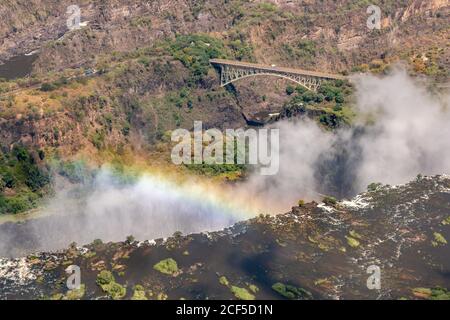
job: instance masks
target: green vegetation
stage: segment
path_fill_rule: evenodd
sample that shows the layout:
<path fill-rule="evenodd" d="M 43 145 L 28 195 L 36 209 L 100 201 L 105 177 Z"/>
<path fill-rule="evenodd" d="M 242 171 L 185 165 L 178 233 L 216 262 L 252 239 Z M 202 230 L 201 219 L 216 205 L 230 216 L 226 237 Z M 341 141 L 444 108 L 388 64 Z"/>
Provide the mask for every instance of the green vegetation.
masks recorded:
<path fill-rule="evenodd" d="M 291 95 L 295 92 L 295 88 L 293 86 L 289 85 L 286 87 L 286 93 L 287 95 Z"/>
<path fill-rule="evenodd" d="M 450 216 L 448 216 L 448 217 L 444 219 L 441 223 L 444 225 L 450 225 Z"/>
<path fill-rule="evenodd" d="M 63 300 L 78 300 L 82 299 L 85 294 L 85 285 L 83 284 L 81 284 L 79 289 L 77 289 L 69 290 Z"/>
<path fill-rule="evenodd" d="M 313 61 L 317 54 L 325 52 L 321 49 L 319 50 L 315 41 L 307 39 L 299 39 L 296 43 L 292 44 L 285 43 L 281 46 L 283 50 L 289 58 L 302 60 L 303 63 L 309 63 Z"/>
<path fill-rule="evenodd" d="M 62 176 L 66 178 L 72 183 L 78 183 L 88 181 L 93 177 L 89 172 L 87 165 L 85 161 L 62 161 L 54 160 L 53 165 L 56 169 L 58 173 Z"/>
<path fill-rule="evenodd" d="M 203 163 L 201 164 L 191 164 L 185 165 L 188 169 L 199 174 L 210 176 L 225 176 L 231 180 L 238 178 L 246 174 L 249 168 L 246 164 L 211 164 Z M 238 162 L 239 149 L 235 140 L 234 143 L 234 163 Z M 223 154 L 225 160 L 226 158 L 226 146 L 223 147 Z"/>
<path fill-rule="evenodd" d="M 57 80 L 51 83 L 46 82 L 41 84 L 40 90 L 44 92 L 50 92 L 55 90 L 59 88 L 68 84 L 69 82 L 69 81 L 66 77 L 62 77 Z"/>
<path fill-rule="evenodd" d="M 119 284 L 115 282 L 115 279 L 113 275 L 110 271 L 104 270 L 98 274 L 96 282 L 108 296 L 114 300 L 118 300 L 123 298 L 126 294 L 126 288 Z"/>
<path fill-rule="evenodd" d="M 238 287 L 236 286 L 231 286 L 230 289 L 237 299 L 244 300 L 255 300 L 255 296 L 248 291 L 247 289 Z"/>
<path fill-rule="evenodd" d="M 206 35 L 198 35 L 179 35 L 172 41 L 168 43 L 167 48 L 170 54 L 176 59 L 182 62 L 185 67 L 189 69 L 191 76 L 189 84 L 192 85 L 198 82 L 201 78 L 207 74 L 210 67 L 209 60 L 215 58 L 221 58 L 226 56 L 223 43 L 219 40 Z"/>
<path fill-rule="evenodd" d="M 259 288 L 255 285 L 251 284 L 250 283 L 249 288 L 253 293 L 257 293 L 259 290 Z"/>
<path fill-rule="evenodd" d="M 174 259 L 170 258 L 162 260 L 153 266 L 154 269 L 164 274 L 170 275 L 174 275 L 179 271 L 177 263 Z"/>
<path fill-rule="evenodd" d="M 104 270 L 98 274 L 96 282 L 97 282 L 97 284 L 101 286 L 102 285 L 108 284 L 115 281 L 113 274 L 110 271 Z"/>
<path fill-rule="evenodd" d="M 199 174 L 210 176 L 226 175 L 230 175 L 235 174 L 239 175 L 243 174 L 247 167 L 245 165 L 227 164 L 191 164 L 186 166 L 188 169 Z"/>
<path fill-rule="evenodd" d="M 331 196 L 327 196 L 323 198 L 323 201 L 326 205 L 331 206 L 335 206 L 337 203 L 337 199 Z"/>
<path fill-rule="evenodd" d="M 353 236 L 353 238 L 361 240 L 362 238 L 362 236 L 360 234 L 353 230 L 352 229 L 349 233 L 352 238 Z"/>
<path fill-rule="evenodd" d="M 375 191 L 383 185 L 380 183 L 372 183 L 368 185 L 367 188 L 368 191 L 371 192 Z"/>
<path fill-rule="evenodd" d="M 134 288 L 133 297 L 132 295 L 131 300 L 148 300 L 146 296 L 145 290 L 143 286 L 139 285 L 136 285 Z"/>
<path fill-rule="evenodd" d="M 286 88 L 286 93 L 293 97 L 283 106 L 287 116 L 295 115 L 298 111 L 305 112 L 311 111 L 320 124 L 329 128 L 335 128 L 343 124 L 349 124 L 354 116 L 350 106 L 347 103 L 352 92 L 352 89 L 349 83 L 341 80 L 332 81 L 324 82 L 318 90 L 318 92 L 311 91 L 302 86 L 297 86 L 292 94 L 290 88 Z"/>
<path fill-rule="evenodd" d="M 290 285 L 286 285 L 282 283 L 278 282 L 273 285 L 271 288 L 282 296 L 288 299 L 312 299 L 312 294 L 308 291 L 302 288 L 298 288 L 294 286 Z"/>
<path fill-rule="evenodd" d="M 229 286 L 229 282 L 227 278 L 225 276 L 221 276 L 219 279 L 219 283 L 225 286 Z"/>
<path fill-rule="evenodd" d="M 445 245 L 447 244 L 447 240 L 445 238 L 441 233 L 435 232 L 433 233 L 434 239 L 433 243 L 432 241 L 433 246 Z"/>
<path fill-rule="evenodd" d="M 0 214 L 13 213 L 13 214 L 25 211 L 35 207 L 40 199 L 43 195 L 44 188 L 49 186 L 50 178 L 47 172 L 37 164 L 38 154 L 34 155 L 27 149 L 17 144 L 10 152 L 4 153 L 0 152 Z"/>
<path fill-rule="evenodd" d="M 350 236 L 345 236 L 346 240 L 347 238 L 347 243 L 350 247 L 355 248 L 359 247 L 360 243 L 358 240 Z"/>
<path fill-rule="evenodd" d="M 450 292 L 446 289 L 438 287 L 433 287 L 435 288 L 416 288 L 412 289 L 413 294 L 417 297 L 432 300 L 450 300 Z"/>

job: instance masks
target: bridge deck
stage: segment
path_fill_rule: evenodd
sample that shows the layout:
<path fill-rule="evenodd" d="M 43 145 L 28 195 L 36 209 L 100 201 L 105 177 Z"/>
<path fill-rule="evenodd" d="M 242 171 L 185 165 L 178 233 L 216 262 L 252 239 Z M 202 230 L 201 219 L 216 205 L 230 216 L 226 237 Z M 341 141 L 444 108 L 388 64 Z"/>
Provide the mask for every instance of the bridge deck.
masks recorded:
<path fill-rule="evenodd" d="M 250 68 L 270 71 L 275 72 L 288 73 L 315 77 L 328 79 L 332 79 L 336 80 L 338 79 L 343 80 L 347 78 L 341 75 L 325 73 L 318 72 L 292 68 L 272 66 L 268 65 L 252 63 L 236 61 L 223 59 L 211 59 L 210 63 L 214 64 L 234 66 L 244 68 Z"/>

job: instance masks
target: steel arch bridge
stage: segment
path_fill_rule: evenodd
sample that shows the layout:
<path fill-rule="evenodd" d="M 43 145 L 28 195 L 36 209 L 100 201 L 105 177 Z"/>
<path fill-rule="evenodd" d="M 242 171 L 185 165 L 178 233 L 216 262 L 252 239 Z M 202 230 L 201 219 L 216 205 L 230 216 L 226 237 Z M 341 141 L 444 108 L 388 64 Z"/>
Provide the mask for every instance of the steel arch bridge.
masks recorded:
<path fill-rule="evenodd" d="M 344 80 L 346 77 L 339 75 L 289 68 L 272 66 L 266 65 L 221 59 L 211 59 L 209 63 L 220 67 L 220 85 L 225 86 L 235 81 L 249 77 L 262 75 L 271 76 L 275 76 L 287 79 L 296 83 L 312 91 L 316 91 L 322 82 L 328 80 L 338 80 L 336 79 Z"/>

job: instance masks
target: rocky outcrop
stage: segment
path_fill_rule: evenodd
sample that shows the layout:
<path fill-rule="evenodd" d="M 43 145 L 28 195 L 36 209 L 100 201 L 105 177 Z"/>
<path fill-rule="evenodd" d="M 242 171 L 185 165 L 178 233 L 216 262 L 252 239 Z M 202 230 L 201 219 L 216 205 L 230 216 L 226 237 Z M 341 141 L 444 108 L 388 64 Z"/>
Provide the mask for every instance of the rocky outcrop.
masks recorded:
<path fill-rule="evenodd" d="M 245 290 L 256 299 L 450 299 L 450 281 L 446 273 L 450 267 L 449 262 L 450 218 L 447 206 L 450 201 L 450 177 L 446 176 L 422 177 L 406 185 L 392 186 L 372 185 L 369 191 L 347 201 L 303 204 L 292 208 L 291 212 L 274 216 L 260 216 L 219 232 L 184 235 L 176 233 L 173 237 L 137 243 L 131 236 L 126 242 L 105 244 L 98 240 L 89 245 L 77 248 L 73 245 L 68 250 L 52 253 L 44 253 L 18 259 L 0 259 L 0 299 L 28 298 L 67 299 L 71 293 L 57 284 L 65 283 L 65 268 L 71 264 L 80 266 L 85 290 L 74 298 L 91 299 L 108 298 L 96 281 L 102 269 L 111 272 L 115 280 L 127 289 L 124 298 L 129 299 L 134 295 L 134 287 L 140 284 L 143 295 L 149 299 L 167 298 L 172 299 L 228 299 L 239 298 L 232 286 Z M 381 288 L 371 289 L 368 279 L 377 267 L 380 272 Z M 0 226 L 2 233 L 10 232 L 13 227 L 16 233 L 26 232 L 29 222 L 20 226 Z M 168 263 L 170 257 L 171 273 L 154 266 Z"/>
<path fill-rule="evenodd" d="M 89 22 L 79 30 L 67 33 L 66 20 L 66 9 L 70 1 L 51 2 L 40 0 L 33 0 L 26 3 L 15 0 L 10 0 L 6 6 L 0 7 L 0 60 L 40 48 L 41 52 L 34 71 L 41 72 L 93 64 L 97 55 L 115 51 L 124 52 L 151 45 L 159 40 L 185 33 L 207 33 L 216 37 L 238 39 L 252 46 L 255 61 L 311 68 L 318 66 L 323 70 L 340 71 L 362 63 L 367 63 L 383 54 L 399 55 L 408 47 L 428 47 L 426 39 L 436 35 L 433 45 L 444 46 L 446 27 L 449 11 L 448 0 L 423 1 L 417 0 L 405 5 L 396 1 L 389 2 L 382 6 L 382 28 L 380 32 L 369 30 L 366 25 L 367 18 L 366 7 L 349 0 L 331 1 L 274 1 L 272 5 L 262 1 L 245 2 L 232 6 L 221 0 L 202 2 L 184 0 L 156 1 L 138 3 L 127 0 L 104 1 L 98 0 L 86 1 L 81 7 L 82 21 Z M 307 44 L 306 39 L 315 45 L 313 57 L 306 56 L 302 46 Z M 397 34 L 403 34 L 394 42 L 389 40 L 391 28 L 397 28 Z"/>

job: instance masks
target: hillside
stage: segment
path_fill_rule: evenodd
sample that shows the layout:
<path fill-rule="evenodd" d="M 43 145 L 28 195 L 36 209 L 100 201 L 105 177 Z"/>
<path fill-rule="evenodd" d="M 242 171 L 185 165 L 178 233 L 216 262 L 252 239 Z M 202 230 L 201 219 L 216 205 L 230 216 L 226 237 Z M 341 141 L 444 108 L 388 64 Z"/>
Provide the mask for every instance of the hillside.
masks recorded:
<path fill-rule="evenodd" d="M 126 0 L 104 1 L 85 1 L 81 2 L 82 21 L 89 21 L 87 27 L 79 31 L 66 34 L 61 41 L 52 42 L 65 33 L 65 11 L 71 1 L 50 2 L 34 0 L 28 2 L 8 0 L 1 13 L 0 38 L 3 44 L 0 54 L 5 57 L 28 52 L 43 47 L 35 66 L 36 71 L 64 69 L 70 66 L 95 63 L 99 55 L 111 52 L 128 52 L 180 34 L 204 33 L 224 41 L 236 50 L 238 59 L 305 67 L 318 67 L 322 70 L 335 71 L 349 70 L 361 64 L 369 64 L 373 59 L 420 58 L 424 55 L 431 59 L 428 72 L 441 72 L 448 68 L 448 52 L 446 42 L 448 38 L 448 2 L 444 0 L 374 1 L 382 10 L 382 30 L 370 32 L 366 26 L 366 1 L 247 1 L 155 1 L 138 3 Z"/>

